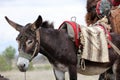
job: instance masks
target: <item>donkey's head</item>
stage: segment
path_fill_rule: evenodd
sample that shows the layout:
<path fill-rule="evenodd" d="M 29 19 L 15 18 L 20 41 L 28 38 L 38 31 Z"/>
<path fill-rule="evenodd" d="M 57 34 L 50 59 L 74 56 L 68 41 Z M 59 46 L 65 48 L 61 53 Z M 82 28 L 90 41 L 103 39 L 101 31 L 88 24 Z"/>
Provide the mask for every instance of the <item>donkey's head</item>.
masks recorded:
<path fill-rule="evenodd" d="M 39 48 L 40 44 L 40 29 L 39 29 L 42 24 L 42 18 L 40 15 L 34 23 L 30 23 L 24 26 L 18 24 L 12 21 L 6 17 L 5 17 L 8 23 L 14 28 L 18 31 L 20 32 L 17 38 L 16 39 L 19 45 L 18 51 L 19 49 L 19 55 L 17 65 L 20 71 L 24 71 L 23 72 L 27 70 L 29 65 L 29 62 L 38 54 L 40 47 Z"/>

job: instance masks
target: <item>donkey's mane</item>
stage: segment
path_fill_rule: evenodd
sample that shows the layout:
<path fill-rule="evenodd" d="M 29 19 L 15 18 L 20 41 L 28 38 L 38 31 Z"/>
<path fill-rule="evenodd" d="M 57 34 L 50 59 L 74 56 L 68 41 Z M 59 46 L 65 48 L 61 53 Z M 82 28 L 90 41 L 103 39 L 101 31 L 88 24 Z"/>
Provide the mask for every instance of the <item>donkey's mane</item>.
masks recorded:
<path fill-rule="evenodd" d="M 44 21 L 41 26 L 41 27 L 48 28 L 54 28 L 54 27 L 53 23 L 49 23 L 48 21 Z"/>

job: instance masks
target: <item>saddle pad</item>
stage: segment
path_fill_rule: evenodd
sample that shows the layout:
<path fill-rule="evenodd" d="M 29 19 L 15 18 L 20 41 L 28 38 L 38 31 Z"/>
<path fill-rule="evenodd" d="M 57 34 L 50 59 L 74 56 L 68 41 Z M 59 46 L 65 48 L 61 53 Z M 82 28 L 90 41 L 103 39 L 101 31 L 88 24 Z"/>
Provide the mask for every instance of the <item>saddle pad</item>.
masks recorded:
<path fill-rule="evenodd" d="M 96 26 L 90 27 L 81 26 L 81 35 L 80 39 L 81 37 L 81 42 L 83 45 L 83 47 L 82 58 L 85 59 L 96 62 L 109 62 L 108 47 L 108 46 L 104 30 L 99 27 Z"/>

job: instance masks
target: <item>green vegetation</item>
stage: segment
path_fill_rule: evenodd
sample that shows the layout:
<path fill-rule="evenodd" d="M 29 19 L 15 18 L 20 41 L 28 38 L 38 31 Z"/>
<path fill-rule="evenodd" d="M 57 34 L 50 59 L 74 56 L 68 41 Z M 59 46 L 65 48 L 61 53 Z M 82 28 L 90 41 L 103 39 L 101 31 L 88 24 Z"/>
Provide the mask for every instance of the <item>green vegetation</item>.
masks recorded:
<path fill-rule="evenodd" d="M 11 65 L 12 63 L 13 58 L 14 59 L 16 51 L 15 48 L 14 48 L 11 46 L 8 47 L 4 50 L 2 54 L 6 59 L 8 64 Z"/>
<path fill-rule="evenodd" d="M 0 56 L 0 71 L 5 71 L 13 69 L 12 68 L 8 63 L 7 65 L 7 60 L 5 59 L 6 58 L 1 55 Z"/>
<path fill-rule="evenodd" d="M 15 48 L 14 48 L 11 46 L 7 47 L 3 52 L 3 55 L 8 59 L 10 60 L 14 58 L 16 52 Z"/>
<path fill-rule="evenodd" d="M 30 62 L 28 70 L 34 70 L 33 65 L 33 64 L 34 63 Z"/>
<path fill-rule="evenodd" d="M 15 48 L 14 48 L 11 46 L 7 47 L 2 53 L 1 55 L 0 53 L 0 71 L 5 71 L 13 69 L 12 68 L 12 60 L 14 59 L 15 53 L 16 53 Z"/>

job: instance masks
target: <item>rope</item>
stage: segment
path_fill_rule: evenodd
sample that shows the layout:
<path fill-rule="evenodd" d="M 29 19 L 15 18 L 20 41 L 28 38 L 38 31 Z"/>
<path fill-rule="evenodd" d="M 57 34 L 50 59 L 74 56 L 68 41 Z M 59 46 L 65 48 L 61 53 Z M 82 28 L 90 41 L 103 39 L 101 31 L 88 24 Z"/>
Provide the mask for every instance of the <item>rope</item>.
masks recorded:
<path fill-rule="evenodd" d="M 24 80 L 26 80 L 26 72 L 24 72 Z"/>
<path fill-rule="evenodd" d="M 83 59 L 81 59 L 81 69 L 84 70 L 86 69 L 85 60 Z"/>
<path fill-rule="evenodd" d="M 80 53 L 77 53 L 77 61 L 78 59 L 77 63 L 77 67 L 80 68 L 80 61 L 81 57 Z"/>
<path fill-rule="evenodd" d="M 120 51 L 111 41 L 107 39 L 108 42 L 116 52 L 120 55 Z"/>
<path fill-rule="evenodd" d="M 35 49 L 33 53 L 30 61 L 34 58 L 35 54 L 37 51 L 39 43 L 37 42 L 35 46 Z"/>
<path fill-rule="evenodd" d="M 116 52 L 120 55 L 120 51 L 108 38 L 107 40 L 108 42 Z M 101 25 L 105 26 L 104 27 L 107 32 L 107 25 L 104 25 L 107 23 Z M 107 33 L 106 36 L 107 38 Z M 105 17 L 104 16 L 104 18 L 105 18 Z"/>

